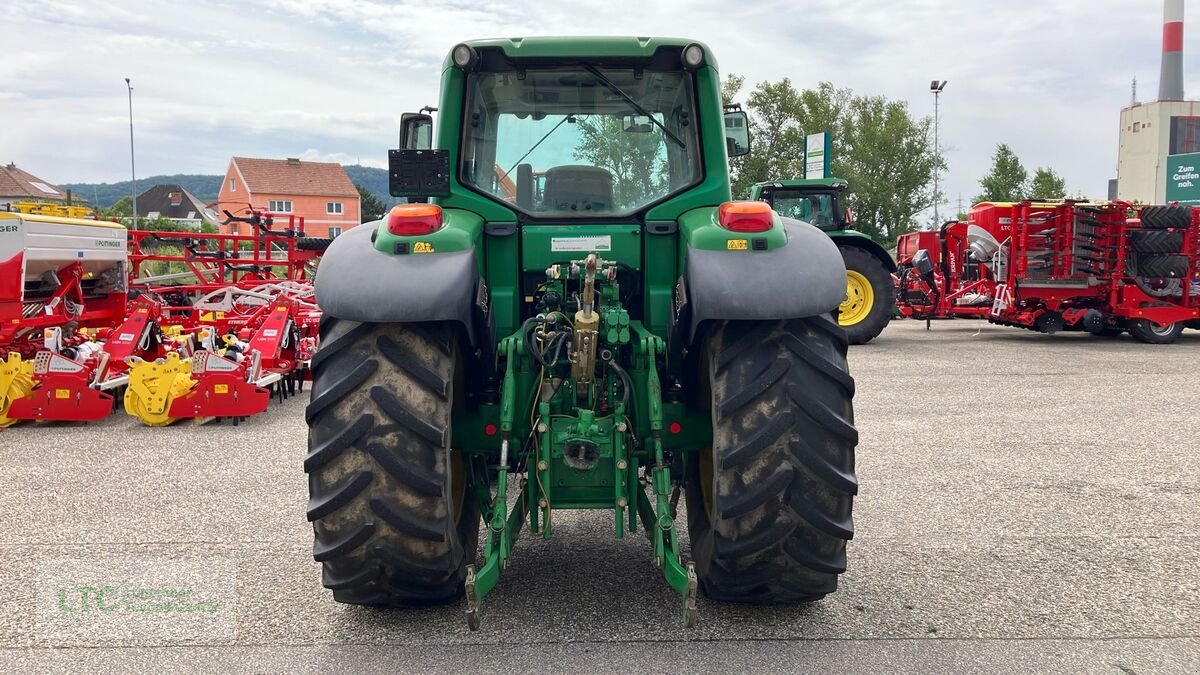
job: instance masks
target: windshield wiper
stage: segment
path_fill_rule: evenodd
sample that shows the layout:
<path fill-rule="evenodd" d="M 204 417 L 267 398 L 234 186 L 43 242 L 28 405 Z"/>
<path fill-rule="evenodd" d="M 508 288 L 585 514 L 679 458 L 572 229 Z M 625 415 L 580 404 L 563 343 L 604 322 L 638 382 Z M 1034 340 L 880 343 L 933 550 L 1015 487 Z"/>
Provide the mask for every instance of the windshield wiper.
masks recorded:
<path fill-rule="evenodd" d="M 642 106 L 595 67 L 585 62 L 580 65 L 613 93 L 620 97 L 640 115 L 647 117 L 670 139 L 682 148 L 686 148 L 685 143 L 677 136 L 668 129 Z"/>

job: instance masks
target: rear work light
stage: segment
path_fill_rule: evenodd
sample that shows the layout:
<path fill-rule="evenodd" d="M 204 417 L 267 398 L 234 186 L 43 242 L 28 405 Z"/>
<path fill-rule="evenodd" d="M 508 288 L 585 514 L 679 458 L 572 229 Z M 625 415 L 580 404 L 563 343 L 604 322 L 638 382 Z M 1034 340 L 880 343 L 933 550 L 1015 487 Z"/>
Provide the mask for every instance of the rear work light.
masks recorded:
<path fill-rule="evenodd" d="M 718 222 L 721 227 L 734 232 L 749 233 L 764 232 L 772 228 L 774 221 L 774 214 L 770 205 L 764 202 L 754 201 L 734 201 L 723 203 L 718 209 Z"/>
<path fill-rule="evenodd" d="M 439 205 L 422 204 L 403 204 L 394 206 L 388 214 L 386 224 L 388 232 L 397 236 L 417 236 L 430 234 L 441 228 L 443 224 L 443 212 Z"/>

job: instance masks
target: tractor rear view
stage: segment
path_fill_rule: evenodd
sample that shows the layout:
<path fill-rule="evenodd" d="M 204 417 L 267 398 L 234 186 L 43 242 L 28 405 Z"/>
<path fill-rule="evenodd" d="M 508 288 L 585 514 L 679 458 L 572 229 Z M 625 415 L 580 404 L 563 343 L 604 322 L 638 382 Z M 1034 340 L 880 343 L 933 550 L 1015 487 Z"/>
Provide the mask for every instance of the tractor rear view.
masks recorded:
<path fill-rule="evenodd" d="M 749 151 L 743 112 L 722 112 L 716 64 L 707 46 L 678 40 L 637 38 L 530 38 L 477 41 L 456 45 L 444 65 L 436 134 L 430 115 L 404 114 L 399 149 L 390 152 L 392 193 L 410 198 L 373 227 L 354 228 L 336 239 L 326 252 L 315 283 L 323 316 L 309 408 L 309 510 L 323 582 L 337 601 L 374 606 L 466 600 L 468 625 L 478 628 L 486 595 L 496 586 L 520 534 L 551 539 L 563 510 L 606 510 L 616 539 L 641 532 L 651 543 L 653 561 L 680 596 L 680 617 L 695 622 L 697 593 L 741 603 L 813 601 L 835 590 L 852 533 L 855 431 L 845 333 L 831 317 L 845 294 L 846 272 L 834 243 L 812 225 L 782 218 L 762 202 L 731 202 L 727 154 Z M 685 501 L 692 549 L 687 557 L 675 517 Z"/>
<path fill-rule="evenodd" d="M 843 198 L 848 182 L 839 178 L 782 180 L 759 183 L 750 186 L 748 200 L 768 202 L 780 215 L 810 223 L 823 231 L 833 240 L 842 256 L 847 272 L 845 297 L 838 309 L 837 321 L 846 331 L 850 344 L 866 344 L 878 336 L 891 320 L 895 309 L 893 273 L 897 271 L 895 262 L 886 250 L 867 235 L 852 229 L 853 220 Z"/>

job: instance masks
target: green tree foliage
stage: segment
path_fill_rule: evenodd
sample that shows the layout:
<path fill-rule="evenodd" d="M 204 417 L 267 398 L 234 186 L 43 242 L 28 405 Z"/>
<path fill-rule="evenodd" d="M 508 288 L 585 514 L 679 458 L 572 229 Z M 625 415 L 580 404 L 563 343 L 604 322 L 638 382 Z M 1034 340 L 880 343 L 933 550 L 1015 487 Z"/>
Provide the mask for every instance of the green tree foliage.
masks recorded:
<path fill-rule="evenodd" d="M 388 210 L 388 206 L 366 188 L 359 184 L 355 185 L 360 197 L 361 222 L 368 222 L 381 219 Z"/>
<path fill-rule="evenodd" d="M 1030 181 L 1027 198 L 1053 201 L 1065 198 L 1067 194 L 1065 179 L 1050 168 L 1043 168 L 1039 167 Z"/>
<path fill-rule="evenodd" d="M 113 218 L 127 218 L 132 215 L 131 198 L 128 194 L 119 199 L 108 208 L 98 207 L 95 210 L 97 217 L 104 220 L 109 220 Z"/>
<path fill-rule="evenodd" d="M 990 172 L 979 181 L 983 191 L 975 198 L 974 202 L 1010 202 L 1022 200 L 1029 192 L 1028 173 L 1011 147 L 1006 144 L 997 145 Z"/>
<path fill-rule="evenodd" d="M 914 119 L 904 103 L 879 96 L 856 96 L 850 89 L 839 89 L 826 82 L 812 89 L 797 90 L 787 78 L 776 82 L 761 82 L 746 100 L 751 117 L 752 153 L 732 166 L 735 195 L 745 195 L 752 182 L 804 176 L 804 141 L 806 134 L 827 131 L 833 135 L 832 175 L 849 180 L 848 200 L 856 211 L 856 227 L 880 241 L 891 242 L 900 234 L 916 227 L 916 216 L 933 204 L 932 182 L 934 167 L 940 163 L 933 151 L 931 119 Z M 741 83 L 728 77 L 721 89 L 735 97 Z"/>
<path fill-rule="evenodd" d="M 576 159 L 607 169 L 614 176 L 614 202 L 619 207 L 645 202 L 649 195 L 662 194 L 666 191 L 664 172 L 666 165 L 663 136 L 657 128 L 647 133 L 628 132 L 624 130 L 621 116 L 598 115 L 579 119 L 577 125 L 581 139 L 575 154 Z"/>
<path fill-rule="evenodd" d="M 721 84 L 721 96 L 723 105 L 733 104 L 738 102 L 737 97 L 744 85 L 745 77 L 735 74 L 729 74 Z"/>

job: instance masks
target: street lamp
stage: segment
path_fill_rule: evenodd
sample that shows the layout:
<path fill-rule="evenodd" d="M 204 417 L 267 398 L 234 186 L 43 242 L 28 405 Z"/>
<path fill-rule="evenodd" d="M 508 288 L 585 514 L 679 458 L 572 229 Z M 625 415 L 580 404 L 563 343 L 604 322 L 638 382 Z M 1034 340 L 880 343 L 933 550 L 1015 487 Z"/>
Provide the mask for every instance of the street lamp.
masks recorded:
<path fill-rule="evenodd" d="M 940 95 L 948 83 L 948 81 L 942 80 L 933 80 L 930 85 L 930 90 L 933 94 L 935 99 L 935 126 L 934 126 L 935 138 L 934 194 L 934 226 L 941 226 L 939 214 L 940 197 L 939 186 L 940 164 L 939 125 L 940 121 L 939 116 L 939 111 Z"/>
<path fill-rule="evenodd" d="M 138 213 L 136 203 L 136 174 L 134 156 L 133 120 L 132 105 L 132 89 L 130 77 L 124 78 L 127 85 L 129 102 L 130 149 L 131 157 L 131 208 L 133 228 L 137 230 L 137 217 Z"/>

